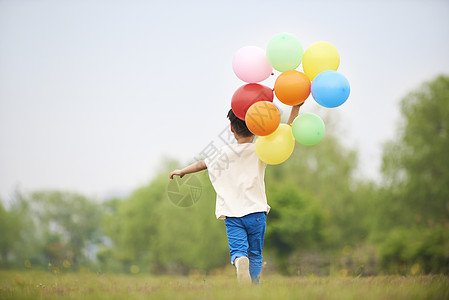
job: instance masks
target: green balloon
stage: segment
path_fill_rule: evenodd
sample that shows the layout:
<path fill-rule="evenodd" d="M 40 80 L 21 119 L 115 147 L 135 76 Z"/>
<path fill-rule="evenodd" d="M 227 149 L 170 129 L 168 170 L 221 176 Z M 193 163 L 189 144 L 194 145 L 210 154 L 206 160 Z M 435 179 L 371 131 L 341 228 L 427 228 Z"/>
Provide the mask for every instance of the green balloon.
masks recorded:
<path fill-rule="evenodd" d="M 319 116 L 312 113 L 304 113 L 296 117 L 292 124 L 292 132 L 295 139 L 300 143 L 307 146 L 313 145 L 319 142 L 323 138 L 325 130 L 325 126 L 323 120 Z"/>
<path fill-rule="evenodd" d="M 301 43 L 299 39 L 295 36 L 289 33 L 279 33 L 272 38 L 267 45 L 266 54 L 269 62 L 273 68 L 281 72 L 283 72 L 296 69 L 301 63 L 304 51 Z"/>

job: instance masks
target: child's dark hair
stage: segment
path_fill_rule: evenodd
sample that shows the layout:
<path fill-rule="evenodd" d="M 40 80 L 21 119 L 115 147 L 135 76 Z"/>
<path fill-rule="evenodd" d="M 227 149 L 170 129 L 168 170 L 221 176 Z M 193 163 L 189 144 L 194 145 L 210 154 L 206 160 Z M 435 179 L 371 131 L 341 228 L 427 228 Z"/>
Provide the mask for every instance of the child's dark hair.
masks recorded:
<path fill-rule="evenodd" d="M 227 115 L 228 120 L 229 119 L 232 126 L 233 127 L 236 134 L 243 137 L 249 137 L 254 135 L 247 127 L 245 121 L 242 120 L 237 117 L 232 110 L 233 109 L 230 109 Z"/>

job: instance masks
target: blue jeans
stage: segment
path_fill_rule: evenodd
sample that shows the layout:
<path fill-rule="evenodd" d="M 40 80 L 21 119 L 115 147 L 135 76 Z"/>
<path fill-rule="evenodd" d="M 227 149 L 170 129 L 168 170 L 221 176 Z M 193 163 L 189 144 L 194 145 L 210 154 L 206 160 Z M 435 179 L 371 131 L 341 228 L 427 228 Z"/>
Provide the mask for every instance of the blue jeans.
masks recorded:
<path fill-rule="evenodd" d="M 249 269 L 251 278 L 254 284 L 258 284 L 262 267 L 262 252 L 264 240 L 264 235 L 266 227 L 266 212 L 258 212 L 239 217 L 226 217 L 225 222 L 232 264 L 237 257 L 246 256 L 249 260 Z"/>

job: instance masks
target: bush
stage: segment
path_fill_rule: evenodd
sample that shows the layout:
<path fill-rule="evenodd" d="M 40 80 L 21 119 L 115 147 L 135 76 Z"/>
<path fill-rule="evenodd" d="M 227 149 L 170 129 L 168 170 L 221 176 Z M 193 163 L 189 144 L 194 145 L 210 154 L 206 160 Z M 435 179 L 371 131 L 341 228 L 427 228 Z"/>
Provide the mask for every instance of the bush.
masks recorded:
<path fill-rule="evenodd" d="M 398 229 L 391 231 L 383 242 L 379 245 L 379 252 L 380 266 L 383 271 L 388 273 L 411 274 L 426 273 L 440 273 L 449 274 L 449 231 L 443 225 L 435 228 L 419 229 Z"/>

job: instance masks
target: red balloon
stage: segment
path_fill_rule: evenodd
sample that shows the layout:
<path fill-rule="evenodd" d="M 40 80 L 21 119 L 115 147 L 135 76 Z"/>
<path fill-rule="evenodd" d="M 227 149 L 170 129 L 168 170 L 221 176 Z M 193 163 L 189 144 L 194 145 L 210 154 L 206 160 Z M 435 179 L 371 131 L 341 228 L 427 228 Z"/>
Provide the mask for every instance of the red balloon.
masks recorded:
<path fill-rule="evenodd" d="M 258 84 L 254 83 L 250 83 L 240 87 L 235 92 L 232 98 L 231 103 L 231 107 L 235 115 L 241 120 L 245 120 L 245 116 L 247 111 L 251 105 L 259 101 L 266 101 L 273 102 L 273 91 L 271 88 Z"/>

